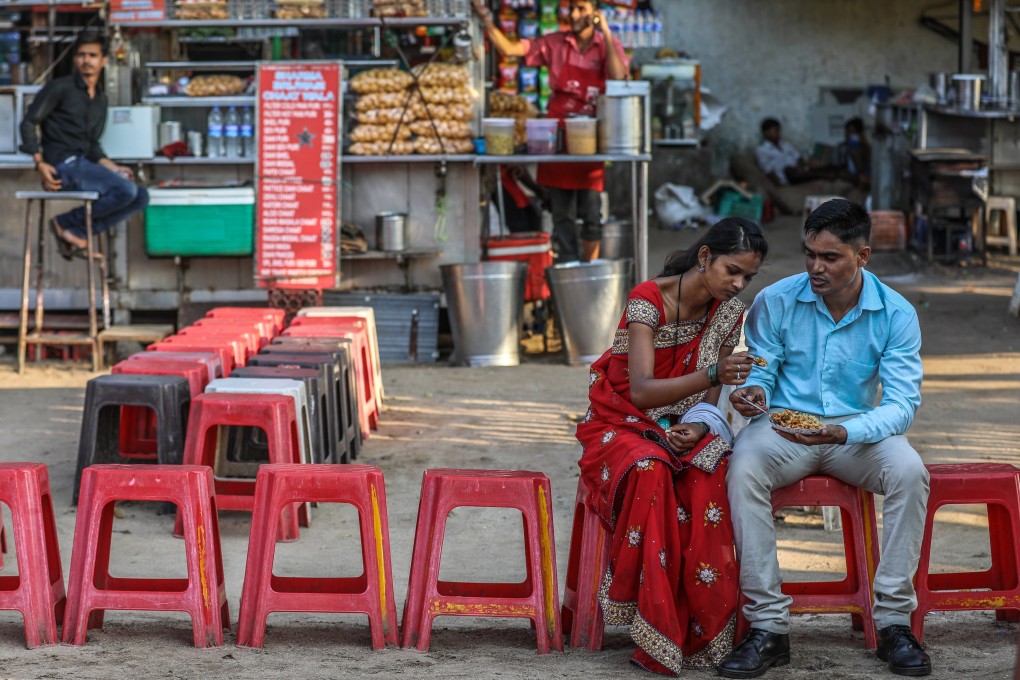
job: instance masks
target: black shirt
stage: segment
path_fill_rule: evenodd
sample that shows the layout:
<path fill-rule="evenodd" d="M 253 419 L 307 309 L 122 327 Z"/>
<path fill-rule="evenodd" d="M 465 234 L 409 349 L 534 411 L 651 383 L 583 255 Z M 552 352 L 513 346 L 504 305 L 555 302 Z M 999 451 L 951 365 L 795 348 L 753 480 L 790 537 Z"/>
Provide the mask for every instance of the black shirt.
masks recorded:
<path fill-rule="evenodd" d="M 101 83 L 97 83 L 94 97 L 89 98 L 87 86 L 80 74 L 76 72 L 72 75 L 61 77 L 51 81 L 35 96 L 20 126 L 22 141 L 20 150 L 30 155 L 40 151 L 40 142 L 36 127 L 40 127 L 42 153 L 44 161 L 54 166 L 72 156 L 83 156 L 93 162 L 97 162 L 106 156 L 99 143 L 105 126 L 107 110 L 107 99 Z"/>

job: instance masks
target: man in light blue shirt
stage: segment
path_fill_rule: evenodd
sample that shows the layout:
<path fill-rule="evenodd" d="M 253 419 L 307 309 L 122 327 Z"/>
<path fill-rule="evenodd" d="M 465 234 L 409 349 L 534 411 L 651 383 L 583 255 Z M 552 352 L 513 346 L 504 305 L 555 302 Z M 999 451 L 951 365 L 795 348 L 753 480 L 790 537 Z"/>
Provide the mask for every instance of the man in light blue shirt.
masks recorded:
<path fill-rule="evenodd" d="M 780 281 L 760 292 L 748 313 L 745 330 L 749 351 L 764 361 L 730 397 L 736 411 L 755 419 L 738 434 L 730 461 L 727 482 L 742 589 L 749 602 L 742 610 L 752 629 L 719 666 L 721 676 L 737 678 L 756 677 L 789 661 L 789 596 L 782 593 L 770 493 L 812 474 L 825 474 L 885 497 L 881 555 L 875 579 L 873 615 L 879 638 L 877 654 L 896 675 L 921 676 L 931 673 L 931 662 L 910 631 L 910 615 L 917 603 L 912 581 L 918 564 L 928 496 L 928 473 L 904 435 L 919 405 L 923 366 L 919 355 L 921 340 L 917 315 L 911 304 L 864 268 L 870 256 L 870 218 L 862 207 L 844 199 L 832 199 L 813 211 L 804 225 L 807 272 Z M 789 409 L 817 415 L 824 426 L 815 433 L 788 433 L 773 429 L 768 417 L 746 400 L 773 411 Z"/>

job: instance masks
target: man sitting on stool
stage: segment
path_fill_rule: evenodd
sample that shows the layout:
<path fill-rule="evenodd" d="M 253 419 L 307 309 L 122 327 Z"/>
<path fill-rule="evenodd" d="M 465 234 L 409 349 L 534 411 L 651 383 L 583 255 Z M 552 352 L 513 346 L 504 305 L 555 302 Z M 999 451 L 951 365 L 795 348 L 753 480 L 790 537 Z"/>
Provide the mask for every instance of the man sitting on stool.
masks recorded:
<path fill-rule="evenodd" d="M 144 208 L 148 202 L 148 192 L 134 183 L 132 171 L 106 158 L 99 141 L 104 129 L 107 115 L 107 102 L 101 79 L 107 60 L 107 47 L 105 37 L 95 32 L 85 31 L 79 35 L 74 48 L 74 74 L 51 80 L 36 96 L 21 123 L 22 151 L 33 156 L 45 190 L 95 191 L 100 197 L 92 204 L 93 232 L 99 234 Z M 76 255 L 84 257 L 87 245 L 84 207 L 79 207 L 51 219 L 50 226 L 62 257 L 70 261 Z"/>

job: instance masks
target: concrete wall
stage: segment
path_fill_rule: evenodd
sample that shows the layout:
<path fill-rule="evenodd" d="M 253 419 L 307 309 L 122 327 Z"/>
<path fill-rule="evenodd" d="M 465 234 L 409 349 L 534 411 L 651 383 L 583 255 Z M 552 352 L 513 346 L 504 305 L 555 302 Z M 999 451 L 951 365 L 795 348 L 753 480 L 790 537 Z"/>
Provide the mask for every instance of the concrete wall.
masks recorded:
<path fill-rule="evenodd" d="M 730 153 L 751 148 L 759 142 L 759 120 L 770 115 L 782 121 L 787 139 L 804 152 L 810 151 L 808 106 L 818 100 L 820 85 L 852 85 L 883 84 L 888 74 L 894 88 L 926 83 L 928 72 L 956 70 L 956 45 L 917 25 L 922 9 L 933 4 L 928 0 L 659 0 L 655 5 L 664 12 L 665 44 L 701 60 L 703 83 L 731 107 L 721 125 L 709 134 L 714 151 L 713 172 L 726 175 Z"/>

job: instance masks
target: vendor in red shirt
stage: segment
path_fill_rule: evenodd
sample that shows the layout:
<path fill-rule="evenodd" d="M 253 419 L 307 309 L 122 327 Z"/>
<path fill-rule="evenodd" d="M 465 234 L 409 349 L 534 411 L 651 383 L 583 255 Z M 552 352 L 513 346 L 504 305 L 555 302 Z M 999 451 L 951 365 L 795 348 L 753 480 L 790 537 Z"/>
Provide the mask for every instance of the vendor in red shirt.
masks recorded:
<path fill-rule="evenodd" d="M 563 119 L 573 116 L 595 116 L 597 96 L 603 91 L 606 79 L 621 80 L 628 78 L 627 60 L 620 43 L 612 36 L 607 22 L 592 0 L 571 0 L 571 29 L 531 40 L 512 41 L 496 27 L 491 13 L 483 4 L 483 0 L 472 0 L 475 10 L 482 17 L 487 35 L 497 51 L 505 57 L 522 57 L 526 66 L 548 66 L 551 91 L 547 117 Z M 552 210 L 557 258 L 560 262 L 597 259 L 601 240 L 600 193 L 603 189 L 604 163 L 546 163 L 539 167 L 537 182 L 548 188 Z M 576 219 L 583 221 L 579 245 Z"/>

